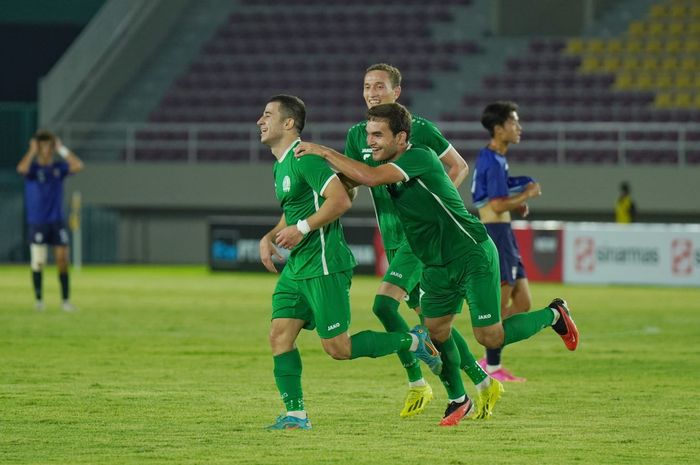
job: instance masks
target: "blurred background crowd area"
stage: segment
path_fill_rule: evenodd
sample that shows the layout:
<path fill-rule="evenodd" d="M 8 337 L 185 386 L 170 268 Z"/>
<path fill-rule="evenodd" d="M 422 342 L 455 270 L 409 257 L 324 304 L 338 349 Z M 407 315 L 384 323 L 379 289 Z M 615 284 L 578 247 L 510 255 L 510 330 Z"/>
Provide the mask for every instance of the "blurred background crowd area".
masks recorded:
<path fill-rule="evenodd" d="M 86 163 L 87 170 L 69 181 L 67 189 L 83 193 L 84 260 L 96 262 L 198 262 L 206 259 L 206 219 L 213 215 L 277 214 L 270 171 L 273 158 L 259 142 L 255 123 L 267 99 L 278 92 L 298 95 L 307 103 L 308 121 L 304 137 L 342 150 L 348 128 L 363 118 L 362 80 L 366 66 L 378 62 L 392 63 L 403 72 L 401 102 L 417 114 L 433 120 L 469 164 L 489 138 L 478 122 L 484 105 L 497 99 L 518 102 L 524 140 L 508 152 L 512 174 L 527 174 L 541 181 L 544 195 L 532 207 L 533 219 L 610 221 L 620 181 L 630 182 L 642 222 L 698 222 L 700 155 L 700 0 L 389 0 L 381 2 L 366 0 L 67 0 L 0 1 L 0 55 L 7 71 L 0 76 L 0 261 L 25 260 L 22 180 L 13 170 L 37 127 L 53 129 Z M 359 198 L 351 215 L 372 216 L 368 195 Z M 468 185 L 460 189 L 469 206 Z"/>

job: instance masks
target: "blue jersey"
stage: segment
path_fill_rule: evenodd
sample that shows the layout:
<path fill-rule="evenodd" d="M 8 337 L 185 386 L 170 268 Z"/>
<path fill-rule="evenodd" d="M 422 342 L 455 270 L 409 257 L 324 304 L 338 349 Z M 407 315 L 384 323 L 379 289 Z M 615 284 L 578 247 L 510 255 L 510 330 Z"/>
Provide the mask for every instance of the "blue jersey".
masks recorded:
<path fill-rule="evenodd" d="M 475 207 L 480 208 L 488 204 L 491 199 L 502 198 L 524 191 L 528 183 L 534 182 L 533 178 L 526 176 L 508 177 L 508 164 L 505 156 L 487 147 L 483 147 L 480 151 L 477 157 L 473 174 L 473 179 L 471 191 L 472 195 L 472 200 Z"/>
<path fill-rule="evenodd" d="M 63 180 L 69 173 L 69 164 L 64 161 L 55 161 L 50 165 L 42 166 L 37 161 L 33 161 L 28 172 L 25 176 L 25 199 L 27 220 L 30 225 L 46 224 L 64 221 L 63 208 Z"/>

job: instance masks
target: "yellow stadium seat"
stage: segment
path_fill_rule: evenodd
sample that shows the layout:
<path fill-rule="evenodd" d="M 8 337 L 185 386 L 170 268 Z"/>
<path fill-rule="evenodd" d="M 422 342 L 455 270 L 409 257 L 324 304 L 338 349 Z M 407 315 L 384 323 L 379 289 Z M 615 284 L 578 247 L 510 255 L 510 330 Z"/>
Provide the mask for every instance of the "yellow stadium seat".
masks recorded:
<path fill-rule="evenodd" d="M 584 50 L 584 43 L 582 39 L 578 38 L 574 38 L 569 40 L 566 47 L 566 52 L 573 54 L 581 54 Z"/>
<path fill-rule="evenodd" d="M 650 17 L 655 18 L 661 18 L 667 15 L 667 11 L 666 6 L 667 5 L 657 4 L 652 6 L 650 10 Z"/>
<path fill-rule="evenodd" d="M 591 73 L 595 72 L 599 72 L 602 68 L 602 64 L 600 59 L 595 55 L 586 55 L 583 59 L 580 69 L 581 71 Z"/>
<path fill-rule="evenodd" d="M 614 73 L 621 69 L 621 61 L 619 56 L 613 55 L 608 55 L 603 58 L 601 70 L 610 73 Z"/>
<path fill-rule="evenodd" d="M 642 50 L 642 41 L 640 40 L 632 39 L 628 39 L 623 45 L 624 52 L 629 53 L 640 53 Z"/>
<path fill-rule="evenodd" d="M 664 49 L 664 44 L 658 39 L 649 39 L 646 43 L 644 49 L 645 53 L 662 53 Z"/>
<path fill-rule="evenodd" d="M 687 56 L 682 59 L 682 60 L 680 64 L 680 69 L 684 71 L 689 72 L 695 71 L 698 69 L 699 65 L 698 61 L 695 57 L 691 56 Z"/>
<path fill-rule="evenodd" d="M 674 83 L 675 87 L 679 89 L 688 89 L 694 87 L 694 75 L 686 72 L 680 72 L 675 76 Z"/>
<path fill-rule="evenodd" d="M 636 70 L 640 68 L 640 60 L 635 56 L 625 56 L 622 61 L 622 69 L 629 71 Z"/>
<path fill-rule="evenodd" d="M 690 108 L 693 104 L 693 94 L 686 92 L 680 92 L 675 95 L 673 103 L 675 107 L 684 108 Z"/>
<path fill-rule="evenodd" d="M 679 61 L 676 57 L 672 57 L 666 56 L 668 57 L 663 58 L 660 67 L 663 71 L 672 71 L 678 68 L 679 68 Z"/>
<path fill-rule="evenodd" d="M 683 44 L 682 40 L 678 39 L 672 39 L 667 41 L 666 41 L 664 45 L 664 49 L 665 53 L 670 54 L 668 53 L 673 54 L 678 53 L 682 50 L 683 46 Z"/>
<path fill-rule="evenodd" d="M 621 53 L 623 50 L 623 44 L 621 40 L 619 39 L 611 39 L 607 41 L 606 49 L 607 53 Z"/>
<path fill-rule="evenodd" d="M 660 21 L 655 21 L 650 23 L 649 24 L 647 30 L 648 34 L 654 36 L 660 36 L 660 35 L 664 34 L 665 30 L 664 23 Z"/>
<path fill-rule="evenodd" d="M 651 55 L 644 57 L 641 64 L 641 68 L 646 71 L 655 71 L 658 67 L 658 61 L 655 56 Z"/>
<path fill-rule="evenodd" d="M 693 102 L 693 107 L 698 108 L 700 108 L 700 92 L 699 92 L 695 94 Z"/>
<path fill-rule="evenodd" d="M 679 21 L 675 21 L 675 22 L 670 23 L 668 29 L 668 33 L 673 36 L 680 36 L 684 34 L 686 29 L 686 27 L 685 23 Z"/>
<path fill-rule="evenodd" d="M 689 16 L 693 18 L 700 18 L 700 5 L 694 5 L 690 7 L 690 11 Z"/>
<path fill-rule="evenodd" d="M 696 39 L 691 39 L 684 42 L 683 51 L 687 53 L 699 53 L 700 51 L 700 40 Z"/>
<path fill-rule="evenodd" d="M 652 74 L 646 73 L 640 73 L 637 77 L 635 84 L 635 88 L 643 90 L 649 90 L 654 88 L 654 78 Z"/>
<path fill-rule="evenodd" d="M 601 39 L 590 39 L 586 45 L 586 51 L 589 53 L 601 53 L 605 52 L 605 41 Z"/>
<path fill-rule="evenodd" d="M 646 35 L 645 23 L 644 23 L 640 21 L 632 21 L 629 26 L 628 31 L 628 33 L 632 36 L 642 37 Z"/>
<path fill-rule="evenodd" d="M 633 88 L 634 84 L 634 76 L 630 73 L 621 73 L 616 75 L 614 86 L 616 89 L 623 90 L 628 90 Z"/>
<path fill-rule="evenodd" d="M 683 4 L 675 4 L 671 6 L 670 11 L 670 16 L 674 18 L 682 18 L 686 16 L 686 14 L 690 14 L 690 9 L 685 7 L 687 6 Z"/>
<path fill-rule="evenodd" d="M 674 87 L 674 79 L 672 74 L 666 73 L 660 73 L 655 76 L 655 87 L 662 89 L 669 89 Z"/>
<path fill-rule="evenodd" d="M 700 35 L 700 21 L 696 21 L 688 24 L 687 30 L 687 34 L 693 36 L 695 36 Z"/>
<path fill-rule="evenodd" d="M 655 106 L 661 108 L 669 108 L 673 106 L 673 97 L 671 93 L 667 92 L 661 92 L 656 95 L 654 103 Z"/>

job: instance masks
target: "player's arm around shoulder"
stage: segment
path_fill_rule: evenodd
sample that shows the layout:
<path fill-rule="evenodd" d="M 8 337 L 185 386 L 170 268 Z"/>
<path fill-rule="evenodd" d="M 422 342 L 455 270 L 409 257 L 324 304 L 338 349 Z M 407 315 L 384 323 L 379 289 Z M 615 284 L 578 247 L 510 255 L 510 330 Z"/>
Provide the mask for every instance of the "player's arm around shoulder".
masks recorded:
<path fill-rule="evenodd" d="M 285 227 L 276 234 L 275 239 L 278 246 L 288 249 L 295 247 L 310 232 L 321 228 L 327 224 L 333 222 L 341 216 L 351 207 L 352 203 L 343 185 L 338 178 L 337 175 L 333 175 L 329 180 L 320 194 L 325 200 L 318 210 L 307 218 L 299 220 L 296 224 Z"/>

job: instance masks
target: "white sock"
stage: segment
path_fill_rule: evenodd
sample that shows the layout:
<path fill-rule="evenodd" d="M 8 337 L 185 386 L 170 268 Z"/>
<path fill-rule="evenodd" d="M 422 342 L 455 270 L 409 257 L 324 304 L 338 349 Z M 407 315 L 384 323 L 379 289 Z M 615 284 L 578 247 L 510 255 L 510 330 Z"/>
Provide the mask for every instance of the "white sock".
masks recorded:
<path fill-rule="evenodd" d="M 414 381 L 409 382 L 409 386 L 410 388 L 426 386 L 427 384 L 424 378 L 421 378 L 420 380 Z"/>
<path fill-rule="evenodd" d="M 408 333 L 410 334 L 412 338 L 412 342 L 410 348 L 408 349 L 412 352 L 414 352 L 417 350 L 419 342 L 418 336 L 412 333 Z"/>
<path fill-rule="evenodd" d="M 486 369 L 485 371 L 488 373 L 493 373 L 493 372 L 502 368 L 502 366 L 501 364 L 495 365 L 491 365 L 487 364 Z"/>
<path fill-rule="evenodd" d="M 466 399 L 466 395 L 463 395 L 456 399 L 448 399 L 449 402 L 464 403 Z"/>
<path fill-rule="evenodd" d="M 293 417 L 301 419 L 307 419 L 307 414 L 305 410 L 301 410 L 303 411 L 287 411 L 287 416 Z"/>
<path fill-rule="evenodd" d="M 552 311 L 554 315 L 554 319 L 551 325 L 554 326 L 552 325 L 556 324 L 559 319 L 561 315 L 559 311 L 555 309 L 551 308 L 550 308 Z"/>
<path fill-rule="evenodd" d="M 486 378 L 476 385 L 476 389 L 479 391 L 481 391 L 488 388 L 490 386 L 491 382 L 491 378 L 487 376 Z"/>

